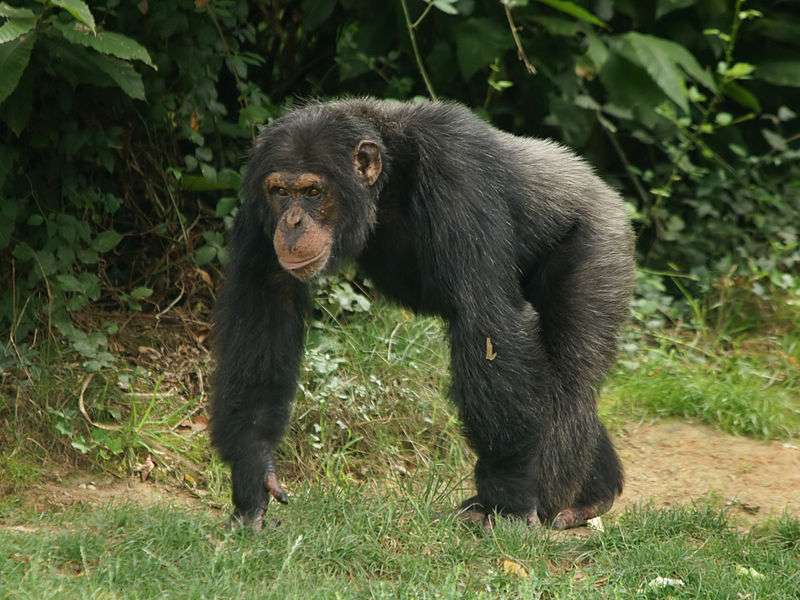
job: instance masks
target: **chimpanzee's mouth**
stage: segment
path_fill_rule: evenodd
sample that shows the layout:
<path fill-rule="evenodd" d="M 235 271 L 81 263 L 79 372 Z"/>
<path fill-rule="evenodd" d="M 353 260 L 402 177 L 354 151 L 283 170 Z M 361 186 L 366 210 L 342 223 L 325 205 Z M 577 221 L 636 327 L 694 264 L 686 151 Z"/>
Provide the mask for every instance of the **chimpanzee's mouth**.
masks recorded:
<path fill-rule="evenodd" d="M 325 248 L 315 256 L 306 259 L 294 260 L 289 260 L 279 257 L 279 262 L 284 269 L 299 279 L 306 280 L 317 274 L 326 264 L 329 257 L 329 249 Z"/>

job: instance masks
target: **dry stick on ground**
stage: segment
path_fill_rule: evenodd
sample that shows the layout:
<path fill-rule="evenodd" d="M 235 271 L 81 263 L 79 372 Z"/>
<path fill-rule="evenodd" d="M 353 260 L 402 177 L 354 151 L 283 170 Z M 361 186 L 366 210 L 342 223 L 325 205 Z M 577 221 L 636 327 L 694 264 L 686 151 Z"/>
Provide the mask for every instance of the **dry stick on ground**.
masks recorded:
<path fill-rule="evenodd" d="M 78 400 L 78 404 L 79 410 L 87 422 L 94 427 L 108 431 L 117 431 L 121 429 L 121 426 L 117 425 L 110 425 L 94 422 L 89 415 L 86 409 L 84 401 L 84 397 L 87 389 L 94 377 L 94 374 L 89 374 L 84 381 L 82 385 Z"/>
<path fill-rule="evenodd" d="M 511 10 L 506 2 L 501 1 L 504 6 L 505 13 L 507 18 L 512 36 L 516 46 L 519 60 L 522 61 L 529 74 L 536 74 L 536 69 L 529 59 L 525 51 L 518 33 L 518 28 L 513 18 Z"/>

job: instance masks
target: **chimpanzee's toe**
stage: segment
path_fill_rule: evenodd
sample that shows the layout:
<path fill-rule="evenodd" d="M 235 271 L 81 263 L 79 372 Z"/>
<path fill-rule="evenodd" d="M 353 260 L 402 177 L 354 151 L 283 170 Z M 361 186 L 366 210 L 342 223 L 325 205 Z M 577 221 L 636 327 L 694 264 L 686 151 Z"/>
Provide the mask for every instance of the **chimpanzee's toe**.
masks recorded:
<path fill-rule="evenodd" d="M 493 529 L 498 515 L 514 519 L 521 519 L 525 521 L 527 525 L 532 526 L 539 527 L 541 522 L 536 510 L 534 509 L 523 514 L 505 512 L 496 508 L 490 509 L 479 502 L 477 496 L 473 496 L 462 503 L 457 511 L 457 515 L 463 522 L 482 526 L 484 529 L 489 530 Z"/>
<path fill-rule="evenodd" d="M 551 524 L 552 529 L 563 530 L 578 527 L 584 525 L 590 520 L 607 512 L 612 507 L 613 501 L 608 501 L 585 507 L 568 508 L 560 511 L 553 520 Z"/>
<path fill-rule="evenodd" d="M 243 514 L 236 511 L 231 515 L 227 525 L 228 529 L 233 530 L 244 528 L 250 529 L 255 532 L 258 532 L 262 530 L 264 523 L 264 510 L 259 510 L 251 514 Z"/>

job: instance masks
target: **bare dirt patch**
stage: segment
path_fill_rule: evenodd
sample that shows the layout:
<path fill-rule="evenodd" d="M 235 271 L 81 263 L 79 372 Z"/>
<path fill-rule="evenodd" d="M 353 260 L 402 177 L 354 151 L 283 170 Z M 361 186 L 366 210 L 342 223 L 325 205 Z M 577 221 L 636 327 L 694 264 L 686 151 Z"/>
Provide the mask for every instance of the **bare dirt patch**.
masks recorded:
<path fill-rule="evenodd" d="M 731 507 L 733 513 L 749 523 L 766 517 L 786 513 L 800 518 L 800 442 L 764 442 L 726 434 L 705 426 L 677 421 L 662 421 L 654 423 L 630 424 L 616 436 L 616 443 L 625 465 L 626 481 L 624 495 L 616 502 L 613 512 L 618 514 L 627 508 L 639 504 L 651 503 L 657 508 L 690 502 L 714 494 Z M 151 482 L 142 482 L 137 478 L 122 479 L 78 473 L 54 481 L 43 482 L 22 495 L 26 506 L 40 512 L 81 504 L 100 506 L 111 504 L 134 503 L 146 506 L 170 504 L 186 507 L 215 508 L 183 489 Z"/>
<path fill-rule="evenodd" d="M 615 505 L 615 513 L 635 504 L 650 502 L 657 507 L 669 506 L 716 494 L 740 514 L 750 519 L 785 513 L 800 517 L 800 442 L 765 442 L 726 434 L 705 426 L 676 421 L 663 421 L 658 423 L 629 425 L 622 434 L 617 435 L 616 440 L 626 471 L 625 492 Z"/>
<path fill-rule="evenodd" d="M 146 506 L 171 504 L 185 507 L 198 505 L 199 501 L 186 491 L 169 486 L 146 482 L 134 477 L 122 479 L 81 474 L 77 474 L 63 480 L 46 482 L 35 486 L 23 496 L 23 502 L 29 508 L 37 512 L 66 508 L 78 504 L 84 504 L 90 506 L 99 506 L 132 503 Z"/>

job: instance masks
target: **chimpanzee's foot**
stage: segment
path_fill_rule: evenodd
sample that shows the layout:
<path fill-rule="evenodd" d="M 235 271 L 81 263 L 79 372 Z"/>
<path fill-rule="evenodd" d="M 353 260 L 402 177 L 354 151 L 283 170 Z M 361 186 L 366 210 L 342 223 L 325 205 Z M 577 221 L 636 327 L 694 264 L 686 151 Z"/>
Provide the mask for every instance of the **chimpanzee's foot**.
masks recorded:
<path fill-rule="evenodd" d="M 254 513 L 244 514 L 236 511 L 232 514 L 228 524 L 228 529 L 234 530 L 240 528 L 247 528 L 257 532 L 261 531 L 263 527 L 264 516 L 264 512 L 263 508 L 253 512 Z"/>
<path fill-rule="evenodd" d="M 490 529 L 492 525 L 490 518 L 483 507 L 478 501 L 478 497 L 474 496 L 461 503 L 457 510 L 457 517 L 461 520 L 467 523 L 483 526 L 485 528 Z"/>
<path fill-rule="evenodd" d="M 613 500 L 608 500 L 591 506 L 585 507 L 568 508 L 560 511 L 553 520 L 551 524 L 552 529 L 563 530 L 580 526 L 586 524 L 589 520 L 601 515 L 608 511 L 613 504 Z"/>
<path fill-rule="evenodd" d="M 465 522 L 482 526 L 485 529 L 490 530 L 494 527 L 496 514 L 512 518 L 524 519 L 529 526 L 540 526 L 541 523 L 536 510 L 534 509 L 524 514 L 510 513 L 488 509 L 478 501 L 478 496 L 473 496 L 462 503 L 457 511 L 457 516 Z"/>

